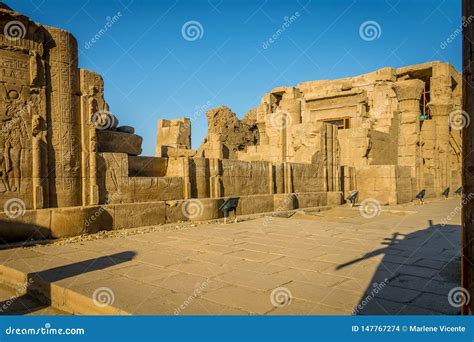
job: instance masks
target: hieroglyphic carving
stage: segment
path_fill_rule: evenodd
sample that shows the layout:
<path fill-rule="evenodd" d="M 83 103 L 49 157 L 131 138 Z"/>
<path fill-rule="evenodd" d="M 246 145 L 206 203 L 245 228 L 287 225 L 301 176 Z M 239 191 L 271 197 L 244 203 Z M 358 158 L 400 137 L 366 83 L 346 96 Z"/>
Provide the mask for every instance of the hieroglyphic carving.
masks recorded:
<path fill-rule="evenodd" d="M 29 103 L 29 70 L 28 55 L 7 51 L 0 51 L 0 78 L 1 86 L 0 123 L 1 127 L 0 134 L 0 170 L 1 174 L 0 183 L 0 193 L 20 192 L 21 179 L 29 173 L 30 165 L 26 164 L 22 165 L 25 149 L 30 150 L 30 142 L 28 138 L 28 123 L 29 113 L 28 109 Z"/>
<path fill-rule="evenodd" d="M 81 148 L 81 143 L 79 111 L 77 55 L 77 43 L 72 35 L 64 31 L 48 27 L 47 29 L 51 36 L 48 52 L 51 80 L 50 78 L 51 115 L 48 124 L 51 134 L 50 140 L 52 145 L 49 151 L 49 159 L 54 169 L 50 174 L 50 181 L 51 201 L 53 206 L 66 206 L 81 205 L 81 156 L 79 152 Z"/>
<path fill-rule="evenodd" d="M 108 110 L 108 106 L 104 99 L 104 83 L 101 76 L 91 71 L 80 69 L 81 110 L 82 138 L 83 145 L 82 150 L 82 164 L 83 186 L 82 190 L 83 196 L 83 204 L 99 204 L 99 190 L 97 182 L 97 158 L 96 154 L 97 150 L 97 139 L 96 128 L 92 120 L 95 113 Z"/>
<path fill-rule="evenodd" d="M 2 53 L 0 56 L 0 79 L 1 81 L 13 84 L 25 84 L 28 82 L 29 78 L 28 72 L 29 68 L 29 61 L 27 55 L 8 51 L 2 51 Z"/>

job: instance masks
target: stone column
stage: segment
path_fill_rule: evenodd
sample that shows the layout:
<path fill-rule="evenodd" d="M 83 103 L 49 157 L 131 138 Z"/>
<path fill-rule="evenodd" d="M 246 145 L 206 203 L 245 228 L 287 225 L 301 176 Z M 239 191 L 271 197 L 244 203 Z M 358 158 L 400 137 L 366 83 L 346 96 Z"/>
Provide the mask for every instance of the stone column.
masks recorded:
<path fill-rule="evenodd" d="M 420 191 L 421 183 L 421 155 L 419 143 L 420 141 L 420 100 L 424 86 L 424 82 L 417 79 L 400 81 L 395 83 L 394 87 L 399 103 L 399 125 L 398 148 L 398 165 L 412 167 L 412 176 L 415 180 L 417 187 L 416 191 Z"/>
<path fill-rule="evenodd" d="M 188 199 L 192 197 L 191 191 L 190 172 L 190 159 L 188 158 L 182 158 L 183 172 L 183 192 L 184 199 Z"/>
<path fill-rule="evenodd" d="M 462 135 L 462 160 L 463 164 L 462 173 L 462 180 L 464 196 L 471 196 L 474 192 L 474 155 L 472 152 L 474 149 L 474 62 L 473 58 L 474 44 L 474 24 L 463 28 L 463 109 L 470 118 L 471 124 L 463 128 Z M 470 200 L 463 205 L 462 214 L 462 262 L 461 264 L 462 286 L 469 291 L 471 300 L 462 307 L 462 314 L 471 314 L 474 310 L 474 274 L 473 270 L 474 260 L 474 201 Z M 465 18 L 468 18 L 474 14 L 474 1 L 467 0 L 463 0 L 462 5 L 462 13 Z"/>
<path fill-rule="evenodd" d="M 96 128 L 92 121 L 92 119 L 95 113 L 104 112 L 108 107 L 103 97 L 103 90 L 104 86 L 101 76 L 88 70 L 80 69 L 80 85 L 81 95 L 80 99 L 82 154 L 82 199 L 83 205 L 95 205 L 99 203 L 99 188 L 97 180 L 97 135 Z"/>
<path fill-rule="evenodd" d="M 294 87 L 292 90 L 284 93 L 282 99 L 279 104 L 280 109 L 288 117 L 285 118 L 286 124 L 282 128 L 282 160 L 287 162 L 292 161 L 293 156 L 293 152 L 291 146 L 291 140 L 292 126 L 296 125 L 301 123 L 301 102 L 296 96 Z"/>
<path fill-rule="evenodd" d="M 323 169 L 324 191 L 332 192 L 333 191 L 337 191 L 339 187 L 338 184 L 338 167 L 339 167 L 337 158 L 338 154 L 338 146 L 337 137 L 338 129 L 336 126 L 328 124 L 324 124 L 321 126 L 320 135 L 321 141 L 320 141 L 323 160 Z"/>
<path fill-rule="evenodd" d="M 48 184 L 47 155 L 47 141 L 46 137 L 47 131 L 46 123 L 47 121 L 46 98 L 46 86 L 44 76 L 44 62 L 38 51 L 30 51 L 30 95 L 29 104 L 26 109 L 30 111 L 28 116 L 31 120 L 32 144 L 32 158 L 31 162 L 32 166 L 33 204 L 33 209 L 40 209 L 48 206 L 49 202 L 48 194 L 49 188 Z"/>
<path fill-rule="evenodd" d="M 285 163 L 287 162 L 283 163 L 284 186 L 284 192 L 287 193 L 293 193 L 292 171 L 292 167 L 291 163 Z"/>
<path fill-rule="evenodd" d="M 432 118 L 434 122 L 435 140 L 434 170 L 435 188 L 434 186 L 436 196 L 440 196 L 444 189 L 450 185 L 448 165 L 448 157 L 450 148 L 449 143 L 450 136 L 449 129 L 449 115 L 453 108 L 453 104 L 444 104 L 430 103 L 429 106 Z"/>
<path fill-rule="evenodd" d="M 274 167 L 272 162 L 267 162 L 268 172 L 268 178 L 269 190 L 269 194 L 274 194 L 275 192 L 275 187 Z"/>
<path fill-rule="evenodd" d="M 448 168 L 450 149 L 450 139 L 449 116 L 454 108 L 454 104 L 452 98 L 452 85 L 450 65 L 446 63 L 435 63 L 433 66 L 433 71 L 430 83 L 430 89 L 431 97 L 429 105 L 428 103 L 435 128 L 435 163 L 434 167 L 435 177 L 435 188 L 436 196 L 440 196 L 441 192 L 450 185 L 450 172 Z"/>
<path fill-rule="evenodd" d="M 209 159 L 210 177 L 209 179 L 210 183 L 210 196 L 211 198 L 215 198 L 222 197 L 222 189 L 220 176 L 220 172 L 221 168 L 220 165 L 220 161 L 219 159 L 211 158 L 213 159 Z"/>
<path fill-rule="evenodd" d="M 48 156 L 50 181 L 50 203 L 52 207 L 82 206 L 81 161 L 81 125 L 79 109 L 79 73 L 77 61 L 78 57 L 77 43 L 75 39 L 70 33 L 56 28 L 46 27 L 47 31 L 52 36 L 47 38 L 47 51 L 49 66 L 47 73 L 50 78 L 50 84 L 48 84 L 48 94 L 51 112 L 48 123 L 49 152 Z"/>

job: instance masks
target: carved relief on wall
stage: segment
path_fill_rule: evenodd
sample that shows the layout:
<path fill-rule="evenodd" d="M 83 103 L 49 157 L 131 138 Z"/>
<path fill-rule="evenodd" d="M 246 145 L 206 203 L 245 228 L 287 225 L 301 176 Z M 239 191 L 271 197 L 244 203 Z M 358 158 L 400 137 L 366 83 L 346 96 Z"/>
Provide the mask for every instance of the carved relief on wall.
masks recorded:
<path fill-rule="evenodd" d="M 30 150 L 29 131 L 27 123 L 29 120 L 29 115 L 28 90 L 26 86 L 13 86 L 6 84 L 2 84 L 1 90 L 0 119 L 0 170 L 1 174 L 0 187 L 0 193 L 20 191 L 21 179 L 26 171 L 23 169 L 29 166 L 21 164 L 25 157 L 24 154 L 26 149 Z"/>

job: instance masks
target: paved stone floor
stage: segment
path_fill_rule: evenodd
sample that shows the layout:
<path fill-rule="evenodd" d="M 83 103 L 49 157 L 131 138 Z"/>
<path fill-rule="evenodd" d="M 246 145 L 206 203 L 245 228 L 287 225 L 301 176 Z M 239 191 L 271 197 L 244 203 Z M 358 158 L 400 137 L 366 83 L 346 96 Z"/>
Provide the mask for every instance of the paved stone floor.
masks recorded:
<path fill-rule="evenodd" d="M 341 207 L 317 213 L 298 213 L 289 218 L 264 217 L 253 220 L 224 225 L 219 223 L 201 225 L 180 230 L 147 233 L 70 243 L 56 243 L 26 248 L 13 248 L 0 251 L 1 265 L 29 274 L 38 272 L 58 288 L 78 293 L 87 298 L 94 298 L 100 308 L 105 303 L 124 312 L 136 314 L 228 315 L 253 314 L 290 315 L 385 314 L 458 314 L 459 310 L 450 304 L 448 293 L 460 285 L 460 198 L 447 200 L 435 200 L 423 206 L 410 204 L 382 208 L 381 212 L 361 215 L 360 208 Z M 34 314 L 43 312 L 33 307 L 30 311 Z"/>

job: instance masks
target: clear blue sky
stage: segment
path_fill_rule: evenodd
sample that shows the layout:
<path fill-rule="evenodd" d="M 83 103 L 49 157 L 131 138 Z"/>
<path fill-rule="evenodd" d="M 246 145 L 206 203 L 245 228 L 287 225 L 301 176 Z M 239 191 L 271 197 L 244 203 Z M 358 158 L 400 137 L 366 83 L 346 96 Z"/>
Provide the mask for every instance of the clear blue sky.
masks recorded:
<path fill-rule="evenodd" d="M 258 104 L 262 95 L 278 85 L 294 85 L 302 81 L 339 78 L 369 72 L 385 66 L 395 67 L 435 60 L 448 61 L 461 71 L 461 36 L 457 36 L 443 49 L 440 45 L 461 26 L 461 0 L 321 0 L 278 1 L 250 0 L 118 0 L 75 1 L 71 0 L 12 0 L 5 3 L 41 23 L 65 29 L 73 33 L 78 41 L 80 53 L 80 66 L 102 74 L 105 81 L 106 99 L 122 125 L 132 125 L 144 139 L 144 155 L 153 155 L 154 151 L 157 119 L 162 118 L 193 117 L 193 146 L 198 147 L 207 130 L 206 118 L 198 108 L 207 105 L 211 108 L 226 104 L 240 117 Z M 190 41 L 183 38 L 182 27 L 187 21 L 198 21 L 203 29 L 202 36 Z M 367 21 L 374 21 L 381 27 L 374 40 L 361 39 L 360 26 Z M 107 24 L 107 17 L 114 17 L 119 11 L 121 16 L 89 49 L 84 46 Z M 299 15 L 265 50 L 262 45 L 297 11 Z"/>

